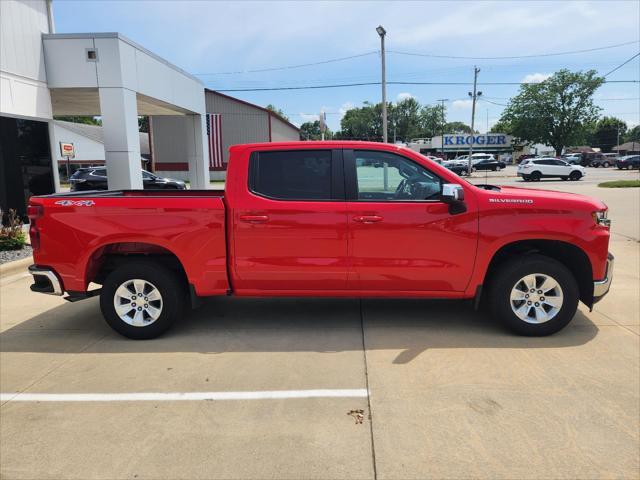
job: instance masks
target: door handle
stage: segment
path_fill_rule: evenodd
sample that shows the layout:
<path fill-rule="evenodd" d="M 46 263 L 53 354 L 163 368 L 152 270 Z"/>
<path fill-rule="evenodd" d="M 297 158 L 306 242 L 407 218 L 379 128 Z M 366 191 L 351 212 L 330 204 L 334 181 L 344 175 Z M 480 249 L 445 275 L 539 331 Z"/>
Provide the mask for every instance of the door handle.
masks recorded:
<path fill-rule="evenodd" d="M 239 219 L 242 221 L 252 223 L 263 223 L 267 221 L 268 221 L 269 217 L 265 215 L 244 214 L 239 216 Z"/>
<path fill-rule="evenodd" d="M 361 216 L 355 216 L 353 219 L 354 221 L 367 224 L 379 222 L 379 221 L 383 220 L 383 217 L 378 215 L 365 215 Z"/>

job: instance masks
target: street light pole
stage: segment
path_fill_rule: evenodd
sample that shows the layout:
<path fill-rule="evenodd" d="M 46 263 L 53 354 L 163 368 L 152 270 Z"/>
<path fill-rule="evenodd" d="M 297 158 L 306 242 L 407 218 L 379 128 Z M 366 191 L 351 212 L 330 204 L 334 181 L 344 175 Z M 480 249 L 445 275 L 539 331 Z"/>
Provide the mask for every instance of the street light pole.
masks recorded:
<path fill-rule="evenodd" d="M 381 69 L 382 101 L 382 119 L 383 141 L 386 144 L 388 140 L 387 123 L 387 113 L 386 90 L 386 70 L 385 47 L 385 39 L 386 31 L 380 24 L 376 29 L 376 30 L 380 37 L 381 41 Z"/>
<path fill-rule="evenodd" d="M 449 99 L 438 99 L 437 101 L 441 103 L 442 126 L 441 131 L 441 151 L 442 159 L 444 160 L 444 151 L 445 119 L 445 102 L 449 101 Z"/>
<path fill-rule="evenodd" d="M 472 98 L 472 107 L 471 130 L 471 140 L 469 144 L 468 170 L 468 175 L 471 175 L 472 167 L 472 159 L 471 157 L 473 153 L 473 138 L 475 130 L 475 115 L 476 101 L 477 97 L 483 93 L 481 92 L 477 92 L 477 78 L 480 71 L 479 67 L 474 67 L 474 74 L 473 93 L 469 92 L 469 94 Z"/>

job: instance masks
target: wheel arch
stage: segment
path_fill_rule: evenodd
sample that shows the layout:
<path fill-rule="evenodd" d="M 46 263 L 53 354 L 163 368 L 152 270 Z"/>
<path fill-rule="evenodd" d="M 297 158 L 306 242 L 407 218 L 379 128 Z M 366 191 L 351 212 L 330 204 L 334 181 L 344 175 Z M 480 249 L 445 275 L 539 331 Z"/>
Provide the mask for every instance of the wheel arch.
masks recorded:
<path fill-rule="evenodd" d="M 482 283 L 486 285 L 502 264 L 518 256 L 532 254 L 540 254 L 552 258 L 567 267 L 574 277 L 578 285 L 581 301 L 590 308 L 593 306 L 593 280 L 592 266 L 588 256 L 582 249 L 570 243 L 556 240 L 531 239 L 511 242 L 497 250 L 490 261 Z"/>
<path fill-rule="evenodd" d="M 121 265 L 134 260 L 151 260 L 175 272 L 188 284 L 188 279 L 186 271 L 183 264 L 177 255 L 166 247 L 152 243 L 140 242 L 113 242 L 101 246 L 95 249 L 88 258 L 85 269 L 85 286 L 91 282 L 102 284 L 107 275 Z"/>

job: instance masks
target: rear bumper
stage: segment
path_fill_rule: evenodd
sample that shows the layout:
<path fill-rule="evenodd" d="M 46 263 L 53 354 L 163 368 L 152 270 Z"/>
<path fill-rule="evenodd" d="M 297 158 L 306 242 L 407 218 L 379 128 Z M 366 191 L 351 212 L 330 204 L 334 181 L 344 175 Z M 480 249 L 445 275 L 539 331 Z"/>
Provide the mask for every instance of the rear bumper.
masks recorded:
<path fill-rule="evenodd" d="M 609 253 L 607 259 L 605 275 L 605 279 L 598 281 L 594 281 L 594 290 L 593 297 L 594 295 L 593 303 L 596 303 L 602 299 L 608 292 L 610 288 L 613 279 L 614 257 L 611 253 Z"/>
<path fill-rule="evenodd" d="M 35 292 L 59 296 L 62 296 L 64 292 L 60 281 L 56 273 L 51 269 L 44 267 L 39 267 L 35 265 L 31 265 L 28 269 L 30 274 L 33 276 L 34 282 L 30 287 L 31 290 Z"/>

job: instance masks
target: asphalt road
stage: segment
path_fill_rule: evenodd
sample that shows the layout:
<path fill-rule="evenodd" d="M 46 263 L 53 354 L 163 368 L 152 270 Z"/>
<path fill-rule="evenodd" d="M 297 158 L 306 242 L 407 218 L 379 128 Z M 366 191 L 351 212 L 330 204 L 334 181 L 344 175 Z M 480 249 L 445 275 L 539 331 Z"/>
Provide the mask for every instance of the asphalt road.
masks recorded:
<path fill-rule="evenodd" d="M 616 172 L 590 169 L 588 179 L 578 182 L 544 182 L 522 185 L 566 190 L 596 196 L 608 203 L 613 224 L 611 249 L 617 259 L 612 292 L 590 312 L 582 306 L 573 322 L 562 332 L 547 338 L 522 338 L 506 332 L 488 316 L 474 313 L 467 302 L 404 300 L 214 299 L 182 321 L 167 336 L 151 341 L 131 341 L 118 336 L 102 320 L 96 299 L 70 304 L 58 298 L 31 294 L 26 273 L 0 279 L 0 391 L 5 394 L 0 409 L 0 478 L 104 478 L 217 478 L 221 479 L 350 478 L 406 479 L 411 478 L 639 478 L 640 453 L 640 189 L 598 189 L 595 177 L 620 178 Z M 165 401 L 163 395 L 193 392 L 232 393 L 227 400 Z M 15 401 L 14 393 L 62 394 L 80 401 Z M 489 183 L 518 183 L 506 170 Z M 145 393 L 147 401 L 123 400 L 118 394 Z M 101 394 L 98 402 L 71 394 Z M 258 396 L 247 400 L 247 391 Z"/>

